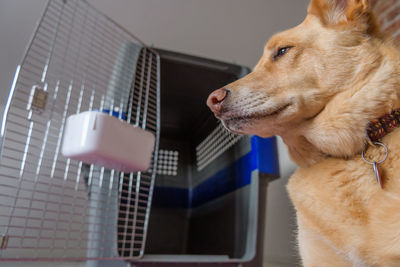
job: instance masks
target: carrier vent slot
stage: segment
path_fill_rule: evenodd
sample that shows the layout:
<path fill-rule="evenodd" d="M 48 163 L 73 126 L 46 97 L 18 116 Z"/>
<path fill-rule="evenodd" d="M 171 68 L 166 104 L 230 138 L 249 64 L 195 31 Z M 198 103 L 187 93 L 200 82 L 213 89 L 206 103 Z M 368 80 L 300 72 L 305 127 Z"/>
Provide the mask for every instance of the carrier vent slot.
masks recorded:
<path fill-rule="evenodd" d="M 178 163 L 179 153 L 178 151 L 166 150 L 159 150 L 158 157 L 157 173 L 158 175 L 162 175 L 177 176 L 178 172 Z"/>
<path fill-rule="evenodd" d="M 238 142 L 243 136 L 231 133 L 226 130 L 222 124 L 220 124 L 196 147 L 197 171 L 201 171 L 222 154 Z"/>

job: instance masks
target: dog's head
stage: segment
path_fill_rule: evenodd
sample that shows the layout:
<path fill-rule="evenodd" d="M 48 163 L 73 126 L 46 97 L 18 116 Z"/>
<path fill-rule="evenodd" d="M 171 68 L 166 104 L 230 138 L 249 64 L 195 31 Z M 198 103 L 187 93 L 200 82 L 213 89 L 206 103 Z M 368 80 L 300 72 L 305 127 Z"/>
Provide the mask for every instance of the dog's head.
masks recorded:
<path fill-rule="evenodd" d="M 317 115 L 334 95 L 348 88 L 360 70 L 360 51 L 357 51 L 365 40 L 374 34 L 378 33 L 377 28 L 369 9 L 368 1 L 354 0 L 313 0 L 310 5 L 308 15 L 302 24 L 272 37 L 266 45 L 262 56 L 252 73 L 239 80 L 213 92 L 209 97 L 207 103 L 216 116 L 222 120 L 226 128 L 234 132 L 248 134 L 256 134 L 262 136 L 270 136 L 286 130 L 289 124 L 296 125 Z"/>
<path fill-rule="evenodd" d="M 383 42 L 384 36 L 380 31 L 373 14 L 368 0 L 312 0 L 308 9 L 308 14 L 304 21 L 296 27 L 275 35 L 267 43 L 261 58 L 251 73 L 241 79 L 211 93 L 207 101 L 208 106 L 230 131 L 243 134 L 253 134 L 265 137 L 277 134 L 282 136 L 288 131 L 295 129 L 306 124 L 311 125 L 317 121 L 321 114 L 329 110 L 331 119 L 335 117 L 335 112 L 345 112 L 344 102 L 353 97 L 357 90 L 361 88 L 381 62 L 381 54 L 377 48 Z M 365 127 L 365 120 L 361 123 Z M 365 131 L 360 134 L 365 136 Z"/>

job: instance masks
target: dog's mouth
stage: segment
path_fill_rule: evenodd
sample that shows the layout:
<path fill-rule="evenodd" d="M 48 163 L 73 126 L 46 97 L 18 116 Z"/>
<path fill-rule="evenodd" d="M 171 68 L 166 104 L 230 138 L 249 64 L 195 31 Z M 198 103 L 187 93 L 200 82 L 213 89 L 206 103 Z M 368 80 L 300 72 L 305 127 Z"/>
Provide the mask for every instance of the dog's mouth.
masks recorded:
<path fill-rule="evenodd" d="M 281 106 L 276 109 L 273 110 L 268 112 L 258 112 L 246 115 L 240 115 L 222 116 L 221 120 L 222 119 L 225 121 L 245 121 L 258 120 L 278 115 L 292 105 L 289 103 L 286 104 Z"/>
<path fill-rule="evenodd" d="M 246 115 L 225 115 L 220 118 L 227 129 L 232 132 L 242 134 L 246 134 L 246 128 L 255 122 L 263 119 L 276 117 L 278 116 L 289 107 L 291 106 L 291 103 L 287 103 L 271 111 L 267 112 L 259 112 Z"/>

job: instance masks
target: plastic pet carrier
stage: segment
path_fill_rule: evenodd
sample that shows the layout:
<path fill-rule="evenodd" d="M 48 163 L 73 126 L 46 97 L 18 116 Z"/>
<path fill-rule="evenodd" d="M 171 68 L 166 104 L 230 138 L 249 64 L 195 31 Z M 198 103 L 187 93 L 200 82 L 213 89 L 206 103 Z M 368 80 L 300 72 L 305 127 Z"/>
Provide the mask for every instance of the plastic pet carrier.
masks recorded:
<path fill-rule="evenodd" d="M 0 136 L 0 261 L 58 261 L 87 260 L 87 266 L 125 266 L 128 262 L 134 266 L 209 265 L 222 264 L 232 266 L 247 263 L 251 266 L 261 266 L 263 233 L 267 183 L 279 175 L 275 138 L 265 139 L 253 136 L 240 136 L 227 132 L 204 104 L 210 92 L 247 74 L 250 70 L 240 66 L 148 47 L 84 0 L 50 0 L 47 4 L 22 61 L 17 69 L 2 120 Z"/>
<path fill-rule="evenodd" d="M 279 171 L 275 138 L 265 139 L 257 137 L 242 136 L 229 133 L 219 122 L 204 104 L 210 92 L 227 84 L 249 73 L 248 68 L 216 61 L 158 49 L 161 61 L 161 131 L 157 175 L 149 224 L 145 256 L 137 266 L 146 266 L 145 262 L 151 262 L 150 266 L 167 262 L 187 262 L 189 267 L 194 263 L 201 263 L 202 267 L 208 262 L 228 263 L 251 262 L 256 255 L 257 245 L 262 249 L 263 230 L 266 189 L 269 180 L 278 177 Z"/>

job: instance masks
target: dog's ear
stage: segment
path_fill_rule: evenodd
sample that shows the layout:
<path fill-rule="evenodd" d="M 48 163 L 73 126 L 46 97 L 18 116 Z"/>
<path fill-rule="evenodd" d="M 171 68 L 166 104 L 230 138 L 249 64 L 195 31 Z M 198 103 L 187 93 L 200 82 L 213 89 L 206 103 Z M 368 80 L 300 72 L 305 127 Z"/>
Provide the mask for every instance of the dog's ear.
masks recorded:
<path fill-rule="evenodd" d="M 380 34 L 380 30 L 374 14 L 372 13 L 370 1 L 368 0 L 312 0 L 309 6 L 308 13 L 316 16 L 320 19 L 323 24 L 327 25 L 331 25 L 350 24 L 356 27 L 360 30 L 366 31 L 369 35 L 376 35 Z"/>

